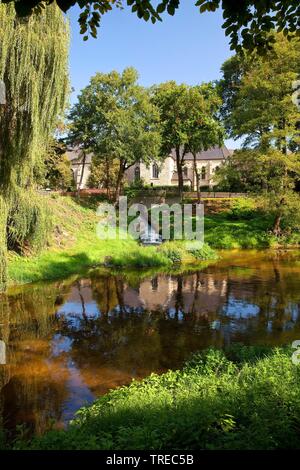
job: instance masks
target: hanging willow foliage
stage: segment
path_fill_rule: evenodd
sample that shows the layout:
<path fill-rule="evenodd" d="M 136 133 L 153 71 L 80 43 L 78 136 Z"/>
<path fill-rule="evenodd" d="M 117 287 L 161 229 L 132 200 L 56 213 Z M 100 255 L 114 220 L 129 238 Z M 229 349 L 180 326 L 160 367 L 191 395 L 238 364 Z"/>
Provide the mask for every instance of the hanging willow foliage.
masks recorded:
<path fill-rule="evenodd" d="M 1 224 L 10 222 L 15 227 L 20 225 L 12 223 L 12 214 L 17 214 L 18 199 L 22 192 L 34 187 L 34 179 L 35 171 L 41 164 L 49 139 L 53 132 L 58 118 L 62 113 L 65 107 L 69 89 L 68 70 L 69 27 L 58 7 L 53 5 L 39 13 L 23 19 L 16 18 L 13 5 L 3 5 L 0 0 L 0 79 L 4 82 L 6 90 L 6 105 L 0 105 L 0 193 L 7 208 L 0 216 Z M 32 217 L 31 198 L 27 198 L 28 210 L 24 206 L 24 197 L 20 205 L 24 214 Z M 0 234 L 0 252 L 1 258 L 6 248 Z M 31 227 L 30 236 L 34 238 L 32 222 L 22 224 Z M 0 270 L 5 263 L 0 260 Z M 27 237 L 24 232 L 21 237 Z"/>
<path fill-rule="evenodd" d="M 68 57 L 69 39 L 68 26 L 59 9 L 53 5 L 42 12 L 29 18 L 21 19 L 16 18 L 13 6 L 2 5 L 0 1 L 0 76 L 6 87 L 6 105 L 1 107 L 0 116 L 0 186 L 6 187 L 16 183 L 22 186 L 31 185 L 33 178 L 33 171 L 53 129 L 57 118 L 64 108 L 69 85 L 68 78 Z"/>

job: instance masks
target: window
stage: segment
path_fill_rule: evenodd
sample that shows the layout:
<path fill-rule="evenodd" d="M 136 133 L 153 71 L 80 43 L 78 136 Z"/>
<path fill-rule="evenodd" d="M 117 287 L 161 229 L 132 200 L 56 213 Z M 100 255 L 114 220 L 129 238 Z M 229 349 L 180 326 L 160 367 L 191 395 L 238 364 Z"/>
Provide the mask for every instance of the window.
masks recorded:
<path fill-rule="evenodd" d="M 206 179 L 206 167 L 202 166 L 201 171 L 201 179 L 204 180 Z"/>
<path fill-rule="evenodd" d="M 157 164 L 155 162 L 152 166 L 152 178 L 157 179 L 159 178 L 159 169 Z"/>
<path fill-rule="evenodd" d="M 135 181 L 139 181 L 140 179 L 140 168 L 138 165 L 136 168 L 135 166 L 134 175 Z"/>
<path fill-rule="evenodd" d="M 188 174 L 188 168 L 189 167 L 185 166 L 183 168 L 183 174 L 186 178 Z"/>

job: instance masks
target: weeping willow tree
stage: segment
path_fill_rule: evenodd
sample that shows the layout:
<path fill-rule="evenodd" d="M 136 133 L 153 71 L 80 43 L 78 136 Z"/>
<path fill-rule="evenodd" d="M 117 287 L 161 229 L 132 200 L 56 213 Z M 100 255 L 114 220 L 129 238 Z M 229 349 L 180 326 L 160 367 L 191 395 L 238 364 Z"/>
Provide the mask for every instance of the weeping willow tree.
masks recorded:
<path fill-rule="evenodd" d="M 0 0 L 0 79 L 4 83 L 6 92 L 6 105 L 0 104 L 0 247 L 0 283 L 5 284 L 5 263 L 7 244 L 15 242 L 21 244 L 25 239 L 38 240 L 40 246 L 42 242 L 42 232 L 47 233 L 46 225 L 45 205 L 35 193 L 35 175 L 41 165 L 49 140 L 59 116 L 64 110 L 69 89 L 68 70 L 69 27 L 58 7 L 54 5 L 27 18 L 16 18 L 14 6 L 2 4 Z"/>

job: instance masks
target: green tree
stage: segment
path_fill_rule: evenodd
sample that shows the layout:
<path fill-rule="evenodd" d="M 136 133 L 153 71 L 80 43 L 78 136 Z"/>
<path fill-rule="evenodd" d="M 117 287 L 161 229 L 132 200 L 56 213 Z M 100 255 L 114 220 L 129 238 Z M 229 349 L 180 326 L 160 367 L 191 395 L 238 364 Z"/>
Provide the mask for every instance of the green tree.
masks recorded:
<path fill-rule="evenodd" d="M 245 138 L 245 146 L 251 145 L 265 149 L 274 146 L 284 152 L 294 149 L 299 145 L 299 129 L 298 125 L 300 117 L 299 110 L 292 99 L 293 89 L 293 84 L 300 76 L 300 39 L 295 38 L 289 42 L 282 33 L 277 33 L 274 48 L 274 54 L 267 53 L 264 57 L 260 57 L 256 54 L 246 54 L 242 56 L 236 56 L 226 61 L 222 68 L 223 74 L 223 79 L 220 83 L 224 102 L 223 109 L 223 115 L 229 135 L 234 138 Z"/>
<path fill-rule="evenodd" d="M 232 155 L 228 157 L 225 163 L 218 170 L 216 176 L 218 180 L 218 184 L 224 191 L 246 193 L 258 193 L 263 191 L 268 175 L 263 173 L 261 165 L 260 154 L 257 149 L 236 149 Z"/>
<path fill-rule="evenodd" d="M 292 98 L 293 90 L 293 85 L 299 77 L 300 69 L 300 40 L 296 36 L 289 42 L 282 33 L 277 33 L 274 45 L 274 53 L 267 53 L 263 58 L 254 53 L 232 58 L 223 65 L 223 79 L 220 84 L 224 98 L 223 115 L 229 135 L 235 138 L 244 138 L 244 149 L 234 154 L 218 174 L 222 184 L 233 185 L 235 189 L 243 189 L 257 192 L 261 194 L 261 200 L 266 201 L 263 205 L 268 212 L 274 214 L 273 232 L 278 235 L 281 231 L 281 224 L 284 218 L 286 224 L 293 224 L 297 218 L 292 215 L 296 206 L 300 207 L 299 195 L 294 192 L 299 180 L 299 160 L 300 138 L 299 128 L 300 116 L 299 109 Z"/>
<path fill-rule="evenodd" d="M 93 156 L 90 171 L 90 175 L 88 181 L 88 187 L 93 188 L 106 188 L 109 199 L 115 191 L 117 179 L 118 177 L 119 163 L 117 159 L 112 159 L 108 157 L 101 158 L 97 158 L 97 156 Z"/>
<path fill-rule="evenodd" d="M 35 182 L 35 171 L 44 157 L 49 140 L 54 130 L 58 117 L 64 110 L 69 89 L 68 68 L 69 27 L 60 10 L 54 4 L 39 15 L 33 15 L 25 20 L 16 17 L 13 5 L 4 5 L 0 2 L 0 79 L 4 82 L 6 93 L 6 105 L 0 105 L 0 171 L 1 229 L 4 227 L 0 240 L 1 263 L 0 284 L 4 277 L 4 264 L 7 241 L 7 233 L 11 234 L 11 239 L 24 240 L 28 234 L 33 239 L 35 231 L 46 234 L 46 228 L 40 230 L 37 224 L 46 222 L 46 218 L 41 213 L 43 206 L 34 192 Z"/>
<path fill-rule="evenodd" d="M 277 236 L 281 235 L 283 229 L 288 230 L 295 228 L 300 229 L 300 199 L 299 195 L 295 190 L 296 185 L 298 185 L 300 180 L 300 153 L 292 153 L 284 154 L 275 148 L 270 148 L 265 151 L 258 149 L 243 149 L 235 151 L 234 153 L 218 171 L 217 177 L 225 190 L 254 193 L 259 203 L 259 207 L 268 215 L 273 215 L 273 221 L 272 231 Z"/>
<path fill-rule="evenodd" d="M 48 147 L 47 153 L 45 157 L 44 164 L 44 180 L 43 185 L 49 188 L 56 190 L 66 190 L 73 186 L 73 178 L 72 174 L 71 165 L 66 153 L 66 149 L 64 144 L 58 141 L 53 138 L 50 143 Z"/>
<path fill-rule="evenodd" d="M 239 50 L 243 47 L 251 50 L 256 49 L 261 52 L 271 47 L 273 40 L 273 36 L 267 33 L 276 29 L 283 32 L 287 36 L 299 30 L 300 5 L 298 0 L 244 0 L 239 2 L 230 0 L 195 0 L 195 5 L 201 13 L 208 12 L 214 12 L 221 7 L 223 12 L 225 34 L 230 36 L 231 49 Z M 81 33 L 85 35 L 84 39 L 88 39 L 87 32 L 96 38 L 102 15 L 112 10 L 113 6 L 120 8 L 126 3 L 138 17 L 146 21 L 150 20 L 154 23 L 162 20 L 162 14 L 166 12 L 173 16 L 180 5 L 180 0 L 162 0 L 155 3 L 151 0 L 99 0 L 95 1 L 83 0 L 48 0 L 48 4 L 55 2 L 65 12 L 76 3 L 82 10 L 79 19 Z M 6 3 L 14 2 L 17 13 L 21 16 L 26 16 L 34 10 L 45 8 L 45 0 L 28 0 L 24 1 L 8 0 L 2 0 Z"/>
<path fill-rule="evenodd" d="M 69 140 L 79 144 L 79 141 L 99 159 L 106 159 L 117 160 L 119 165 L 116 182 L 115 199 L 118 200 L 126 170 L 138 162 L 142 161 L 148 163 L 153 159 L 157 158 L 160 141 L 158 126 L 159 115 L 155 105 L 151 102 L 148 91 L 137 83 L 138 75 L 136 70 L 132 68 L 126 68 L 121 75 L 115 71 L 106 74 L 98 73 L 90 79 L 90 83 L 81 93 L 78 99 L 78 103 L 74 106 L 70 114 L 71 121 Z"/>
<path fill-rule="evenodd" d="M 192 87 L 188 90 L 187 103 L 190 109 L 189 117 L 186 122 L 187 143 L 187 147 L 193 156 L 194 171 L 196 179 L 197 197 L 200 203 L 200 173 L 197 164 L 197 153 L 210 148 L 216 145 L 222 145 L 224 136 L 224 129 L 218 118 L 218 113 L 221 103 L 221 101 L 216 89 L 211 83 L 207 83 L 200 86 Z"/>
<path fill-rule="evenodd" d="M 161 146 L 161 154 L 164 158 L 169 155 L 172 149 L 175 149 L 176 164 L 176 168 L 178 179 L 178 188 L 180 197 L 182 197 L 183 191 L 183 174 L 184 158 L 188 150 L 187 144 L 188 138 L 186 131 L 186 123 L 188 119 L 190 111 L 189 104 L 187 98 L 189 87 L 184 84 L 178 85 L 175 81 L 171 81 L 159 85 L 153 88 L 153 100 L 160 112 L 160 124 L 162 141 Z"/>
<path fill-rule="evenodd" d="M 178 177 L 178 188 L 180 197 L 182 198 L 183 192 L 183 169 L 187 152 L 191 151 L 193 153 L 196 173 L 199 177 L 196 165 L 196 153 L 220 142 L 221 138 L 221 127 L 217 121 L 216 116 L 217 111 L 220 101 L 212 84 L 192 87 L 184 84 L 177 85 L 175 81 L 170 81 L 157 86 L 153 88 L 153 100 L 160 110 L 161 130 L 162 141 L 161 150 L 161 156 L 166 157 L 174 148 L 176 160 L 176 169 Z"/>

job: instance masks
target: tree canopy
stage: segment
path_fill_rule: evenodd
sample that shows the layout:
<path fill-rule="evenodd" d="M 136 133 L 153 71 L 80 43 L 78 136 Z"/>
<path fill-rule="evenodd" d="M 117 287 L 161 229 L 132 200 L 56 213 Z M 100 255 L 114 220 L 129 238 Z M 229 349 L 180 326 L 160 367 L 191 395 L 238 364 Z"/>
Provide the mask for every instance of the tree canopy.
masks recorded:
<path fill-rule="evenodd" d="M 260 57 L 256 54 L 250 53 L 239 56 L 234 56 L 222 65 L 223 78 L 220 83 L 223 97 L 223 117 L 230 137 L 237 138 L 245 137 L 245 145 L 252 145 L 267 148 L 274 145 L 283 151 L 292 150 L 300 146 L 299 133 L 299 110 L 293 100 L 293 85 L 298 80 L 300 71 L 300 39 L 295 37 L 289 42 L 282 33 L 277 33 L 274 45 L 274 54 L 267 53 L 264 57 Z"/>
<path fill-rule="evenodd" d="M 280 234 L 282 222 L 290 226 L 300 219 L 294 215 L 299 212 L 300 199 L 295 190 L 299 188 L 300 170 L 300 137 L 299 133 L 300 111 L 292 95 L 300 73 L 300 41 L 296 36 L 289 42 L 282 33 L 275 33 L 274 53 L 259 57 L 255 52 L 233 57 L 222 66 L 223 76 L 220 85 L 223 97 L 222 113 L 229 135 L 235 138 L 244 138 L 243 149 L 234 153 L 219 171 L 220 182 L 226 189 L 259 193 L 267 214 L 274 213 L 274 223 L 273 230 L 276 235 Z"/>
<path fill-rule="evenodd" d="M 294 33 L 299 34 L 300 26 L 300 5 L 298 0 L 245 0 L 241 1 L 231 0 L 194 0 L 195 6 L 201 13 L 208 12 L 214 12 L 221 7 L 223 13 L 225 34 L 230 37 L 231 49 L 237 51 L 243 48 L 250 50 L 256 49 L 261 52 L 271 47 L 274 40 L 273 36 L 267 33 L 273 30 L 282 31 L 287 38 Z M 94 1 L 84 0 L 41 0 L 1 0 L 5 3 L 14 2 L 17 14 L 21 16 L 27 16 L 35 9 L 40 10 L 55 1 L 62 11 L 66 12 L 73 6 L 77 4 L 82 10 L 79 17 L 79 21 L 84 39 L 88 39 L 88 34 L 96 38 L 101 18 L 105 13 L 111 11 L 113 7 L 122 8 L 126 3 L 139 18 L 146 21 L 150 20 L 154 23 L 162 20 L 163 14 L 166 13 L 173 16 L 180 7 L 180 0 L 161 0 L 157 2 L 150 0 L 100 0 Z"/>
<path fill-rule="evenodd" d="M 33 192 L 36 185 L 36 174 L 39 170 L 45 156 L 49 140 L 55 128 L 58 116 L 64 112 L 69 90 L 68 63 L 69 29 L 61 11 L 53 4 L 39 15 L 34 14 L 25 21 L 16 17 L 13 5 L 0 4 L 0 79 L 5 83 L 5 104 L 0 106 L 0 288 L 5 279 L 6 246 L 20 248 L 24 241 L 35 243 L 41 246 L 48 236 L 47 214 L 44 201 Z"/>
<path fill-rule="evenodd" d="M 112 160 L 117 159 L 119 163 L 119 170 L 116 187 L 116 198 L 117 200 L 125 171 L 139 161 L 148 162 L 157 157 L 159 148 L 160 138 L 157 126 L 159 117 L 156 107 L 151 101 L 148 91 L 137 84 L 138 75 L 136 70 L 132 68 L 127 68 L 120 74 L 114 71 L 107 74 L 99 73 L 92 77 L 89 84 L 81 93 L 78 98 L 78 102 L 72 109 L 70 115 L 71 125 L 68 139 L 70 143 L 81 146 L 85 151 L 90 151 L 99 158 Z"/>
<path fill-rule="evenodd" d="M 161 154 L 164 157 L 170 153 L 173 148 L 175 150 L 179 192 L 182 196 L 183 190 L 183 167 L 185 163 L 185 154 L 190 151 L 195 155 L 199 151 L 205 150 L 219 143 L 222 139 L 222 128 L 217 119 L 217 112 L 221 103 L 216 90 L 212 83 L 195 86 L 189 86 L 185 84 L 178 84 L 174 81 L 170 81 L 159 85 L 153 88 L 153 100 L 160 112 Z"/>

